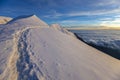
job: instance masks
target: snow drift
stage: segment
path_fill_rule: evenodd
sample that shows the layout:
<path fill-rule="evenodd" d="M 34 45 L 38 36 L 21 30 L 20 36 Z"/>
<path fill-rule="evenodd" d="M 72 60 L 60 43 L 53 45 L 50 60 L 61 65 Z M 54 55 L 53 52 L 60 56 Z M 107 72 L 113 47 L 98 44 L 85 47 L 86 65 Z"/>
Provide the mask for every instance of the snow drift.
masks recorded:
<path fill-rule="evenodd" d="M 113 58 L 91 47 L 80 41 L 72 35 L 65 33 L 59 26 L 58 30 L 58 26 L 54 25 L 54 27 L 48 27 L 48 25 L 44 22 L 37 18 L 37 17 L 33 15 L 31 16 L 22 16 L 14 19 L 7 24 L 1 26 L 0 35 L 0 80 L 119 80 L 120 78 L 120 64 L 119 60 Z"/>

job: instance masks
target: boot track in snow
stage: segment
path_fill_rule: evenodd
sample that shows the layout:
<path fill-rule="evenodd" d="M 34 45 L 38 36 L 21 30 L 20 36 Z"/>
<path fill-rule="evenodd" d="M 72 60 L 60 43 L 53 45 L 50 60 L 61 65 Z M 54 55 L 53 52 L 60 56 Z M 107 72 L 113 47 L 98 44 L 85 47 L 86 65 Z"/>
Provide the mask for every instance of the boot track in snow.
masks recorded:
<path fill-rule="evenodd" d="M 34 72 L 33 68 L 35 65 L 35 63 L 32 63 L 30 60 L 30 56 L 28 51 L 27 50 L 28 48 L 26 39 L 27 33 L 30 31 L 28 30 L 34 27 L 28 27 L 30 28 L 26 28 L 18 31 L 14 34 L 13 39 L 13 44 L 14 42 L 13 47 L 13 51 L 11 52 L 11 56 L 9 58 L 7 63 L 7 67 L 4 72 L 0 75 L 0 80 L 39 80 L 37 76 Z M 42 78 L 43 75 L 41 71 L 41 76 L 40 76 L 42 80 L 43 80 L 43 76 Z M 36 26 L 35 28 L 37 28 Z"/>

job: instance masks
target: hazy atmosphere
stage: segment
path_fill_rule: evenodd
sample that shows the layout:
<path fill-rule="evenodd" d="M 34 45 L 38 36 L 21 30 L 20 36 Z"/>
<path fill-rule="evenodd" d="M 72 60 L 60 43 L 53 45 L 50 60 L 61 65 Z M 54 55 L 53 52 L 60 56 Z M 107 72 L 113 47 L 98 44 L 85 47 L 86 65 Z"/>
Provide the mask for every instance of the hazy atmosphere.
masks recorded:
<path fill-rule="evenodd" d="M 118 0 L 68 0 L 70 1 L 66 0 L 0 0 L 0 15 L 3 16 L 15 17 L 19 15 L 31 14 L 35 14 L 45 21 L 49 24 L 56 23 L 58 23 L 64 26 L 88 26 L 86 25 L 93 26 L 104 26 L 119 27 L 120 25 L 119 20 L 120 22 L 120 14 L 119 16 L 120 10 L 120 1 Z"/>

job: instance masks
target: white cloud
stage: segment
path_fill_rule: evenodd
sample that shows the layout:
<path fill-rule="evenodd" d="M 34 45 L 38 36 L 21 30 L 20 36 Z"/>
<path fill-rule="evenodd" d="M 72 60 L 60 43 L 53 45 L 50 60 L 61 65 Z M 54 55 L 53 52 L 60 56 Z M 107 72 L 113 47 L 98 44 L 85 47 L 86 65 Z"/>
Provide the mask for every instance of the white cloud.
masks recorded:
<path fill-rule="evenodd" d="M 120 15 L 115 15 L 114 17 L 116 18 L 120 18 Z"/>
<path fill-rule="evenodd" d="M 74 20 L 65 20 L 57 22 L 58 23 L 62 25 L 63 25 L 70 26 L 68 25 L 77 26 L 77 25 L 84 26 L 102 26 L 115 27 L 120 27 L 120 18 L 114 18 L 116 19 L 110 18 L 102 18 L 99 20 L 93 20 L 92 23 L 88 20 L 88 21 Z"/>
<path fill-rule="evenodd" d="M 59 13 L 55 10 L 52 10 L 48 13 L 51 15 L 46 15 L 43 17 L 48 18 L 57 18 L 61 16 L 63 16 L 63 14 Z"/>
<path fill-rule="evenodd" d="M 109 21 L 111 20 L 101 21 L 100 25 L 102 26 L 115 27 L 120 27 L 120 18 L 116 18 L 116 19 Z"/>
<path fill-rule="evenodd" d="M 113 18 L 101 18 L 98 20 L 103 21 L 113 21 Z"/>
<path fill-rule="evenodd" d="M 77 11 L 66 13 L 65 14 L 59 13 L 55 11 L 49 15 L 43 16 L 49 18 L 53 18 L 66 17 L 66 16 L 69 17 L 82 16 L 97 16 L 102 15 L 115 14 L 119 14 L 120 12 L 120 8 L 114 8 L 116 9 L 108 10 L 105 9 L 103 10 L 88 11 Z"/>
<path fill-rule="evenodd" d="M 93 20 L 92 23 L 88 20 L 87 21 L 83 20 L 85 21 L 77 20 L 64 20 L 56 22 L 64 26 L 97 26 L 98 24 L 96 20 Z"/>
<path fill-rule="evenodd" d="M 120 8 L 116 8 L 118 9 L 108 10 L 102 10 L 90 11 L 86 11 L 74 12 L 66 14 L 64 15 L 68 16 L 66 15 L 71 16 L 87 16 L 98 15 L 102 15 L 116 13 L 120 13 Z"/>
<path fill-rule="evenodd" d="M 77 20 L 64 20 L 56 22 L 64 26 L 71 26 L 80 25 L 81 23 L 81 21 Z"/>
<path fill-rule="evenodd" d="M 93 6 L 100 7 L 105 6 L 109 6 L 116 7 L 120 6 L 119 4 L 120 2 L 119 0 L 101 0 L 95 4 L 93 4 Z"/>
<path fill-rule="evenodd" d="M 64 20 L 59 23 L 80 23 L 80 21 L 78 20 Z"/>

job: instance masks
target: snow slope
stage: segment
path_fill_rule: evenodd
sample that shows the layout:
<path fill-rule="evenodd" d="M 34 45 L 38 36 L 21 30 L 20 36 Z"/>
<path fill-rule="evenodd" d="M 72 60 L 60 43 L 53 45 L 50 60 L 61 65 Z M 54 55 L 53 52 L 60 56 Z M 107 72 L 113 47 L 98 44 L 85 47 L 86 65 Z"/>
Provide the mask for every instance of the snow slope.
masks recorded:
<path fill-rule="evenodd" d="M 13 19 L 9 17 L 6 17 L 0 16 L 0 24 L 5 24 L 9 21 Z"/>
<path fill-rule="evenodd" d="M 15 19 L 14 21 L 7 23 L 9 24 L 4 25 L 3 24 L 4 28 L 0 30 L 0 76 L 0 80 L 120 80 L 120 64 L 119 60 L 113 58 L 91 47 L 80 41 L 72 35 L 63 32 L 62 29 L 57 29 L 55 28 L 59 26 L 50 27 L 45 23 L 37 18 L 38 17 L 30 16 L 23 16 L 25 17 Z M 16 22 L 21 25 L 15 25 Z M 38 23 L 42 23 L 39 26 Z M 32 21 L 32 20 L 36 20 L 37 21 Z M 28 22 L 31 21 L 30 23 Z M 22 24 L 23 21 L 23 26 Z"/>
<path fill-rule="evenodd" d="M 13 25 L 14 24 L 15 26 L 15 24 L 19 26 L 24 26 L 28 25 L 31 26 L 35 26 L 48 27 L 48 25 L 37 17 L 36 15 L 25 15 L 23 16 L 19 16 L 15 18 L 8 22 L 8 24 L 12 24 Z"/>
<path fill-rule="evenodd" d="M 109 55 L 110 55 L 118 59 L 120 59 L 120 30 L 110 29 L 107 29 L 103 30 L 69 30 L 73 32 L 77 35 L 78 39 L 79 38 L 85 42 L 86 43 L 92 46 L 93 46 L 98 49 L 108 54 Z"/>
<path fill-rule="evenodd" d="M 75 37 L 75 35 L 64 28 L 63 28 L 58 24 L 53 24 L 49 27 L 54 29 L 60 31 L 64 33 L 72 36 Z"/>

